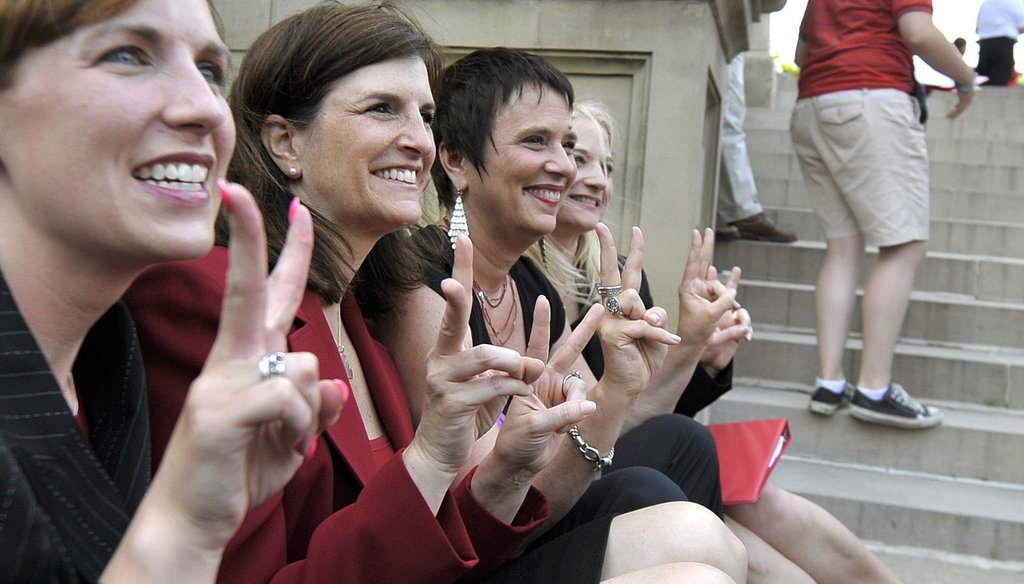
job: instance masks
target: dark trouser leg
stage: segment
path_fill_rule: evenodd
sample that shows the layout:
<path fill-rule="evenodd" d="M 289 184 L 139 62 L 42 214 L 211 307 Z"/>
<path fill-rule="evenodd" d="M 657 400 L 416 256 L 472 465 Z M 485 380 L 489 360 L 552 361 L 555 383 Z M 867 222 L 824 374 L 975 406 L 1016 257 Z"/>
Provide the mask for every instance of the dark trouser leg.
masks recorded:
<path fill-rule="evenodd" d="M 624 469 L 634 467 L 648 467 L 659 471 L 671 479 L 685 494 L 690 501 L 701 504 L 722 517 L 724 513 L 722 501 L 717 452 L 713 437 L 704 426 L 690 418 L 675 413 L 651 419 L 630 431 L 619 439 L 615 446 L 616 451 L 613 466 L 606 472 L 609 477 Z"/>

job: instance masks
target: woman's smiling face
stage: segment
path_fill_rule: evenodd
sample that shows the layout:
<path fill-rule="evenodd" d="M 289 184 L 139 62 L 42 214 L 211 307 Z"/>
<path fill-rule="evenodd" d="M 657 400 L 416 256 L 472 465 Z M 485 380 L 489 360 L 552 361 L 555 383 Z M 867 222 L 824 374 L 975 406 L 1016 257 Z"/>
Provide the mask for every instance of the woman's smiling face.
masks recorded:
<path fill-rule="evenodd" d="M 553 230 L 559 206 L 576 173 L 576 167 L 571 157 L 575 144 L 570 105 L 560 93 L 550 88 L 529 85 L 496 112 L 490 141 L 485 144 L 483 160 L 485 170 L 467 172 L 466 211 L 469 216 L 470 230 L 484 226 L 490 236 L 499 236 L 504 232 L 521 238 L 526 233 L 535 240 Z"/>
<path fill-rule="evenodd" d="M 565 231 L 577 235 L 593 230 L 602 219 L 613 191 L 612 170 L 612 158 L 607 134 L 599 124 L 588 116 L 576 115 L 573 119 L 573 125 L 577 138 L 574 156 L 577 168 L 576 178 L 570 187 L 557 215 L 559 232 Z"/>
<path fill-rule="evenodd" d="M 201 255 L 213 244 L 212 224 L 219 202 L 215 182 L 224 173 L 234 145 L 234 125 L 222 94 L 230 55 L 219 37 L 206 0 L 140 0 L 126 10 L 100 22 L 84 26 L 54 42 L 28 51 L 14 68 L 11 85 L 0 91 L 0 196 L 22 234 L 34 234 L 73 253 L 132 266 Z"/>
<path fill-rule="evenodd" d="M 384 235 L 416 222 L 421 216 L 420 199 L 436 154 L 431 127 L 434 105 L 425 62 L 417 57 L 384 61 L 363 67 L 339 79 L 323 102 L 322 109 L 308 129 L 300 131 L 299 144 L 302 171 L 301 190 L 303 200 L 343 228 L 353 243 L 364 238 L 371 242 Z"/>

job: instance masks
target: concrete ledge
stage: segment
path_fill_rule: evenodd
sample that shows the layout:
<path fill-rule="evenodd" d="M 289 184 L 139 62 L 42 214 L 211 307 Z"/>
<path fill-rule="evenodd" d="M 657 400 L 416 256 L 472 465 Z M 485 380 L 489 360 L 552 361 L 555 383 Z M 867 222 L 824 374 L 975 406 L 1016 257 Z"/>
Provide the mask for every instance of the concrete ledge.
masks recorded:
<path fill-rule="evenodd" d="M 1002 257 L 929 251 L 915 279 L 915 290 L 930 292 L 945 292 L 999 302 L 1024 302 L 1024 260 Z M 825 244 L 820 241 L 801 240 L 791 244 L 777 244 L 743 241 L 723 242 L 716 247 L 715 262 L 719 267 L 740 266 L 745 277 L 760 280 L 813 284 L 824 256 Z M 868 247 L 863 273 L 867 275 L 877 258 L 877 250 Z"/>
<path fill-rule="evenodd" d="M 1024 358 L 1019 350 L 993 348 L 947 347 L 902 342 L 897 345 L 893 367 L 893 378 L 904 386 L 917 399 L 928 401 L 938 400 L 1016 410 L 1024 409 Z M 770 383 L 786 383 L 811 389 L 818 359 L 816 339 L 813 331 L 782 330 L 765 325 L 755 329 L 754 342 L 742 344 L 737 353 L 735 374 L 741 377 L 762 379 Z M 849 377 L 855 379 L 862 345 L 861 340 L 855 337 L 848 340 L 843 369 Z"/>
<path fill-rule="evenodd" d="M 808 458 L 784 457 L 773 475 L 774 484 L 809 497 L 825 507 L 862 538 L 900 545 L 911 545 L 1005 561 L 1024 561 L 1024 490 L 1019 486 L 1001 486 L 853 465 L 838 465 Z"/>
<path fill-rule="evenodd" d="M 1024 328 L 1024 303 L 1014 303 L 983 301 L 972 297 L 932 292 L 913 292 L 901 334 L 902 338 L 928 344 L 1001 346 L 1010 347 L 1020 344 L 1021 332 Z M 765 281 L 745 278 L 741 281 L 740 302 L 749 310 L 756 325 L 760 324 L 808 330 L 815 328 L 815 313 L 804 307 L 814 307 L 814 285 Z M 859 302 L 854 315 L 851 332 L 862 333 L 860 306 Z M 863 290 L 857 294 L 862 298 Z"/>
<path fill-rule="evenodd" d="M 767 385 L 762 381 L 745 377 L 736 380 L 737 386 L 711 407 L 709 422 L 719 422 L 784 417 L 789 420 L 793 438 L 787 452 L 792 455 L 836 462 L 895 468 L 924 473 L 1024 485 L 1024 465 L 1006 463 L 1017 458 L 1024 449 L 1024 412 L 946 402 L 941 402 L 946 418 L 941 426 L 923 431 L 909 431 L 864 423 L 848 415 L 848 410 L 844 409 L 829 417 L 813 414 L 807 408 L 811 388 L 806 383 L 798 388 L 784 384 Z"/>

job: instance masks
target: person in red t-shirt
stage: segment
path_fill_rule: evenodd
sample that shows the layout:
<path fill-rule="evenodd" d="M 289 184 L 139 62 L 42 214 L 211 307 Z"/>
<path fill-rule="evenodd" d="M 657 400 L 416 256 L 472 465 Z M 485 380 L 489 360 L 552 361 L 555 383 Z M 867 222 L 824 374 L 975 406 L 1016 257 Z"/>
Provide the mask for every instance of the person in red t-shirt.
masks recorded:
<path fill-rule="evenodd" d="M 957 118 L 972 101 L 975 75 L 931 21 L 931 0 L 809 0 L 800 31 L 796 61 L 801 67 L 798 99 L 791 121 L 791 136 L 804 174 L 807 191 L 827 239 L 827 253 L 818 275 L 816 294 L 816 320 L 820 367 L 809 409 L 828 416 L 849 402 L 851 415 L 865 421 L 906 428 L 927 428 L 941 423 L 943 415 L 940 409 L 920 404 L 890 377 L 894 354 L 917 268 L 926 254 L 929 225 L 929 184 L 927 146 L 912 90 L 912 54 L 955 80 L 959 101 L 947 116 Z M 879 247 L 878 260 L 866 284 L 862 306 L 864 342 L 856 391 L 846 381 L 842 366 L 866 244 Z"/>

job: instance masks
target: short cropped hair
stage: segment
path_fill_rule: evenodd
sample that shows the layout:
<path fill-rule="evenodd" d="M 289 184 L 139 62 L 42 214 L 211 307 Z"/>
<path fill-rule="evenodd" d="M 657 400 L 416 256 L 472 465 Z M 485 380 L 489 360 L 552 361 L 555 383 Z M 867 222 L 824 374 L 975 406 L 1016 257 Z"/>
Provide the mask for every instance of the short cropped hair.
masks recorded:
<path fill-rule="evenodd" d="M 498 47 L 474 51 L 443 69 L 436 94 L 436 109 L 433 127 L 435 142 L 439 147 L 443 144 L 448 151 L 466 158 L 478 171 L 486 172 L 483 155 L 486 144 L 492 141 L 492 133 L 498 111 L 529 87 L 554 90 L 564 97 L 571 107 L 574 100 L 573 88 L 567 76 L 544 58 L 520 50 Z M 433 165 L 432 176 L 439 202 L 445 208 L 450 210 L 454 204 L 455 190 L 438 157 Z"/>

